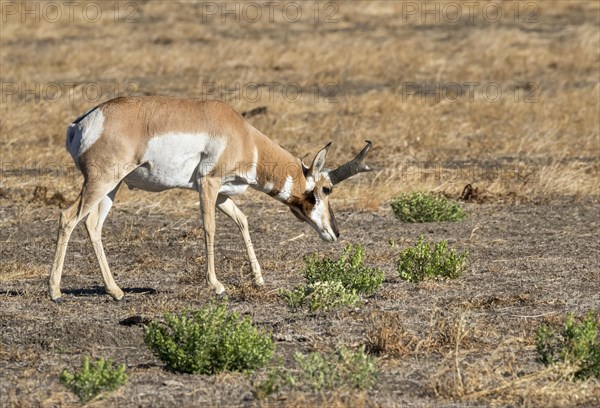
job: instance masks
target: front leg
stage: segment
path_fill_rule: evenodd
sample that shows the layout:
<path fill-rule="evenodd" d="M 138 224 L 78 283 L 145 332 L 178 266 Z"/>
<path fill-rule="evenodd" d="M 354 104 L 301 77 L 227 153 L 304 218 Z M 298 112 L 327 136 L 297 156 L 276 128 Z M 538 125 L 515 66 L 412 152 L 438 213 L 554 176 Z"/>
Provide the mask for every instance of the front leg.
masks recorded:
<path fill-rule="evenodd" d="M 262 286 L 264 282 L 261 271 L 261 269 L 256 257 L 251 239 L 250 239 L 248 223 L 246 217 L 230 198 L 220 195 L 217 200 L 217 207 L 225 214 L 234 221 L 241 231 L 246 247 L 252 270 L 254 274 L 255 282 L 256 286 Z"/>
<path fill-rule="evenodd" d="M 199 182 L 200 186 L 200 208 L 202 216 L 205 234 L 206 256 L 207 265 L 206 278 L 209 285 L 212 286 L 217 295 L 224 295 L 225 291 L 224 287 L 218 280 L 216 276 L 214 262 L 214 246 L 215 224 L 215 211 L 216 201 L 221 184 L 220 179 L 207 177 L 202 177 Z"/>

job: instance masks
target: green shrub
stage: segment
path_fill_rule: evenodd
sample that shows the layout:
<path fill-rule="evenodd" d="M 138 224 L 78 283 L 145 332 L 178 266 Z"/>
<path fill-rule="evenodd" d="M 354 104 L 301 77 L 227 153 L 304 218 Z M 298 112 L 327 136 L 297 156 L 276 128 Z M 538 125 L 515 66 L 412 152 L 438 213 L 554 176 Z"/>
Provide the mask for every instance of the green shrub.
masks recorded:
<path fill-rule="evenodd" d="M 115 368 L 111 360 L 105 360 L 101 358 L 91 364 L 87 355 L 83 359 L 82 367 L 79 371 L 72 373 L 67 370 L 63 370 L 60 376 L 60 381 L 80 398 L 81 402 L 85 403 L 91 400 L 101 393 L 115 390 L 126 383 L 128 378 L 125 372 L 126 368 L 125 363 Z"/>
<path fill-rule="evenodd" d="M 404 222 L 416 223 L 448 221 L 459 221 L 465 218 L 466 214 L 462 209 L 459 204 L 444 197 L 433 194 L 419 192 L 403 194 L 392 200 L 390 204 L 396 217 Z"/>
<path fill-rule="evenodd" d="M 401 254 L 397 262 L 397 271 L 400 277 L 405 280 L 411 282 L 419 282 L 428 279 L 440 277 L 445 278 L 456 278 L 462 274 L 466 268 L 467 251 L 458 253 L 453 250 L 448 249 L 446 240 L 435 244 L 425 243 L 421 235 L 416 245 L 405 249 Z"/>
<path fill-rule="evenodd" d="M 290 373 L 287 377 L 287 383 L 293 387 L 306 386 L 314 390 L 346 388 L 365 390 L 371 389 L 376 383 L 378 372 L 375 362 L 370 356 L 366 354 L 363 347 L 356 351 L 353 351 L 343 348 L 334 353 L 327 355 L 320 353 L 311 353 L 307 355 L 296 353 L 294 357 L 297 367 L 296 374 Z"/>
<path fill-rule="evenodd" d="M 577 324 L 572 313 L 568 313 L 564 326 L 556 325 L 548 326 L 544 324 L 537 329 L 537 351 L 541 362 L 546 365 L 558 363 L 567 363 L 577 367 L 573 377 L 577 379 L 586 379 L 590 377 L 600 378 L 600 342 L 598 338 L 598 325 L 596 314 L 591 311 Z"/>
<path fill-rule="evenodd" d="M 254 394 L 261 399 L 285 386 L 294 389 L 308 389 L 314 391 L 342 389 L 370 390 L 376 383 L 379 373 L 375 360 L 366 354 L 363 347 L 355 351 L 343 348 L 334 353 L 325 354 L 316 352 L 306 355 L 297 352 L 294 356 L 295 368 L 287 369 L 280 366 L 274 368 L 269 371 L 265 380 L 254 384 Z"/>
<path fill-rule="evenodd" d="M 369 267 L 365 265 L 363 260 L 364 252 L 364 248 L 357 244 L 354 248 L 350 245 L 346 246 L 341 256 L 337 259 L 324 258 L 319 260 L 316 255 L 305 258 L 305 277 L 308 283 L 340 281 L 346 289 L 354 290 L 360 294 L 369 295 L 373 293 L 382 285 L 384 277 L 384 273 L 376 267 Z"/>
<path fill-rule="evenodd" d="M 360 245 L 347 245 L 339 258 L 335 259 L 325 258 L 319 260 L 315 254 L 305 258 L 306 269 L 304 274 L 307 284 L 290 290 L 280 289 L 279 293 L 291 309 L 296 310 L 306 306 L 311 311 L 331 309 L 346 306 L 352 306 L 360 302 L 360 294 L 369 295 L 375 292 L 382 284 L 384 277 L 384 272 L 375 267 L 369 267 L 365 265 L 363 260 L 364 250 Z"/>
<path fill-rule="evenodd" d="M 324 282 L 315 282 L 289 290 L 282 289 L 278 292 L 292 310 L 297 310 L 307 306 L 310 311 L 325 310 L 346 306 L 353 306 L 359 302 L 360 298 L 354 289 L 347 289 L 338 281 L 326 281 Z"/>
<path fill-rule="evenodd" d="M 272 357 L 274 350 L 274 344 L 270 336 L 258 330 L 252 323 L 250 317 L 240 319 L 237 313 L 227 312 L 226 302 L 216 306 L 212 304 L 196 311 L 185 311 L 177 316 L 165 312 L 164 322 L 154 321 L 146 328 L 145 341 L 149 348 L 172 370 L 189 373 L 213 374 L 224 371 L 247 371 L 263 367 Z"/>
<path fill-rule="evenodd" d="M 259 399 L 263 399 L 274 393 L 278 392 L 284 382 L 286 375 L 285 369 L 281 367 L 281 363 L 276 367 L 269 369 L 265 379 L 260 379 L 255 376 L 248 378 L 252 386 L 252 392 L 255 398 Z"/>

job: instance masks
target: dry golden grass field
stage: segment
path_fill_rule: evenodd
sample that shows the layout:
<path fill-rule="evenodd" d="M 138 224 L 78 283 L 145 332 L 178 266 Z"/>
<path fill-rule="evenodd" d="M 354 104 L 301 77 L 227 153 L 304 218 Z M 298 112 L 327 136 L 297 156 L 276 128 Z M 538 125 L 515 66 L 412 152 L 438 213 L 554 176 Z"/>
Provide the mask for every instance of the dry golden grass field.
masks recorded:
<path fill-rule="evenodd" d="M 171 2 L 167 1 L 93 2 L 1 1 L 0 17 L 0 407 L 77 406 L 79 400 L 58 381 L 62 369 L 79 366 L 82 354 L 111 358 L 128 366 L 129 382 L 119 390 L 89 404 L 98 407 L 278 406 L 369 407 L 600 406 L 600 381 L 570 382 L 561 369 L 547 369 L 536 359 L 535 332 L 541 323 L 600 309 L 600 6 L 596 1 L 401 2 L 389 1 Z M 83 180 L 65 149 L 65 126 L 94 105 L 120 95 L 156 95 L 225 100 L 240 113 L 264 106 L 266 111 L 247 120 L 297 157 L 312 156 L 329 141 L 334 142 L 327 159 L 332 166 L 351 158 L 369 139 L 375 144 L 366 161 L 376 169 L 341 184 L 331 198 L 341 230 L 341 241 L 326 245 L 309 226 L 297 222 L 286 207 L 263 194 L 250 191 L 235 200 L 247 216 L 266 284 L 261 290 L 251 287 L 250 270 L 238 229 L 220 213 L 217 217 L 216 262 L 218 276 L 228 289 L 230 306 L 274 334 L 277 355 L 287 362 L 294 353 L 360 347 L 384 328 L 402 351 L 375 355 L 381 373 L 376 387 L 367 392 L 344 390 L 311 393 L 283 390 L 263 400 L 254 398 L 250 379 L 241 374 L 185 375 L 170 372 L 143 344 L 144 324 L 124 325 L 123 320 L 136 315 L 143 322 L 168 312 L 206 305 L 213 297 L 204 280 L 204 240 L 199 218 L 197 193 L 174 190 L 156 194 L 122 188 L 104 228 L 104 245 L 117 282 L 127 294 L 121 303 L 104 294 L 99 268 L 82 226 L 78 226 L 70 242 L 63 279 L 64 303 L 52 304 L 47 294 L 47 279 L 53 256 L 59 213 L 76 198 Z M 302 283 L 303 255 L 338 256 L 348 242 L 365 246 L 367 262 L 386 271 L 383 287 L 359 307 L 319 313 L 291 312 L 276 292 Z M 399 249 L 416 242 L 419 235 L 469 251 L 468 271 L 456 280 L 412 284 L 399 279 L 394 268 Z M 478 190 L 476 195 L 462 204 L 468 219 L 455 223 L 405 224 L 394 218 L 388 203 L 401 192 L 431 191 L 457 199 L 468 183 Z"/>

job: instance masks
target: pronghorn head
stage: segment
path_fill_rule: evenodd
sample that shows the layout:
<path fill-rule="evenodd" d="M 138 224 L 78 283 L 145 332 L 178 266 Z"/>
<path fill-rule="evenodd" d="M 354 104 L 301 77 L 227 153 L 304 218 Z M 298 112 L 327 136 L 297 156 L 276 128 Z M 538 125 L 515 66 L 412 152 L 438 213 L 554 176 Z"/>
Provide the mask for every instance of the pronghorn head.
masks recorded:
<path fill-rule="evenodd" d="M 318 152 L 309 168 L 302 164 L 306 181 L 306 189 L 303 197 L 299 200 L 289 204 L 294 215 L 300 220 L 306 222 L 315 229 L 324 241 L 335 242 L 340 234 L 333 211 L 329 203 L 329 197 L 333 190 L 334 185 L 358 173 L 373 170 L 362 161 L 372 144 L 369 140 L 364 149 L 352 160 L 334 170 L 325 170 L 324 167 L 327 153 L 331 142 Z"/>

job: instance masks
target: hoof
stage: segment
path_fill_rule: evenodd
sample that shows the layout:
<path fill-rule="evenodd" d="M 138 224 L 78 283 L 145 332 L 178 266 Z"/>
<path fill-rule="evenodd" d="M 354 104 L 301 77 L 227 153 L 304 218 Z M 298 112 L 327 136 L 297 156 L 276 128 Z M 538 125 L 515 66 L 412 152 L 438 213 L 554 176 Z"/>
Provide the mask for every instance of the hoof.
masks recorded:
<path fill-rule="evenodd" d="M 121 301 L 124 297 L 124 293 L 122 290 L 118 289 L 117 290 L 109 291 L 107 289 L 107 293 L 116 301 Z"/>
<path fill-rule="evenodd" d="M 63 303 L 64 301 L 65 300 L 61 297 L 57 297 L 59 298 L 53 298 L 52 301 L 57 304 Z"/>
<path fill-rule="evenodd" d="M 215 294 L 215 297 L 220 300 L 223 300 L 227 299 L 227 294 L 225 290 L 222 291 L 222 292 Z"/>
<path fill-rule="evenodd" d="M 258 279 L 254 279 L 256 280 L 254 282 L 255 286 L 260 287 L 264 286 L 264 280 L 262 277 Z"/>

